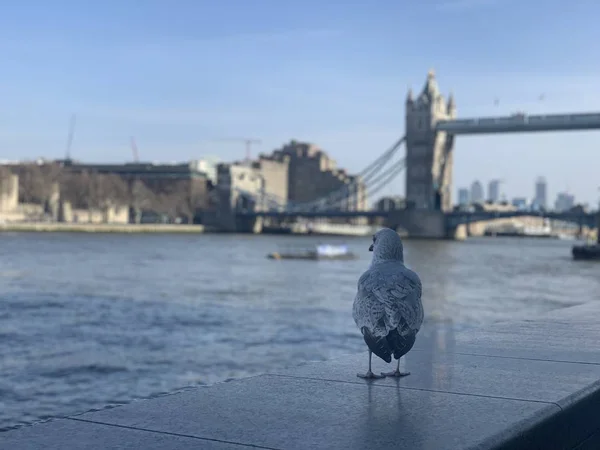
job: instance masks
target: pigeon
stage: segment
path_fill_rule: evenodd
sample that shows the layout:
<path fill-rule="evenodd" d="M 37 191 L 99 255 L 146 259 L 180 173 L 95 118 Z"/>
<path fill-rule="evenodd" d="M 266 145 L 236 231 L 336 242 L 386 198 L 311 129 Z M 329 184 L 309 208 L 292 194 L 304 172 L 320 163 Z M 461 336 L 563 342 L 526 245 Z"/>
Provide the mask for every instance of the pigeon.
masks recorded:
<path fill-rule="evenodd" d="M 374 234 L 372 244 L 368 250 L 373 252 L 371 266 L 359 279 L 353 306 L 353 319 L 360 330 L 369 351 L 369 364 L 367 373 L 356 375 L 362 378 L 404 377 L 411 373 L 399 371 L 400 358 L 408 353 L 414 345 L 417 334 L 424 320 L 424 313 L 421 300 L 422 286 L 419 276 L 404 265 L 402 241 L 396 231 L 389 228 L 383 228 Z M 396 371 L 375 375 L 371 369 L 372 352 L 389 364 L 394 357 L 398 362 Z"/>

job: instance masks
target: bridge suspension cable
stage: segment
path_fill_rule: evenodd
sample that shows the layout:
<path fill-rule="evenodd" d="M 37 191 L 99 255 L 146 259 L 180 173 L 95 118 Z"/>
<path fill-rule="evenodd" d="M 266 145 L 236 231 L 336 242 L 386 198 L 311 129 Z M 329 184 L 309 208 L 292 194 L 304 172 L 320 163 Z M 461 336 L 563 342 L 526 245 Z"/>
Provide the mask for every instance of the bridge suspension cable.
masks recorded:
<path fill-rule="evenodd" d="M 365 193 L 365 196 L 371 196 L 379 192 L 398 176 L 406 167 L 406 161 L 403 157 L 403 159 L 397 162 L 382 174 L 378 179 L 379 182 L 374 186 L 371 187 L 370 190 Z"/>
<path fill-rule="evenodd" d="M 379 192 L 384 188 L 405 169 L 406 165 L 404 158 L 395 163 L 382 173 L 371 183 L 365 186 L 363 190 L 352 194 L 346 197 L 339 199 L 337 203 L 325 205 L 330 208 L 335 207 L 341 207 L 343 202 L 351 198 L 356 197 L 358 203 L 363 201 L 367 198 L 372 196 Z"/>
<path fill-rule="evenodd" d="M 343 203 L 355 198 L 359 202 L 364 201 L 367 197 L 375 194 L 380 191 L 392 181 L 405 167 L 404 157 L 382 172 L 381 171 L 389 161 L 404 141 L 402 137 L 397 143 L 382 155 L 372 164 L 360 173 L 366 173 L 369 169 L 372 172 L 364 178 L 357 177 L 357 182 L 353 182 L 326 196 L 304 204 L 296 205 L 292 208 L 288 208 L 288 212 L 297 211 L 309 211 L 331 209 L 338 209 L 342 207 Z M 357 188 L 362 185 L 362 189 Z"/>
<path fill-rule="evenodd" d="M 357 188 L 363 185 L 361 202 L 363 200 L 371 183 L 380 181 L 380 172 L 392 158 L 406 140 L 404 136 L 397 141 L 387 150 L 365 168 L 357 175 L 354 181 L 318 199 L 307 202 L 288 204 L 287 211 L 299 211 L 314 210 L 314 208 L 331 208 L 337 206 L 341 206 L 341 203 L 353 197 L 358 197 L 359 193 Z M 391 174 L 390 169 L 402 171 L 403 165 L 395 165 L 383 174 Z M 390 182 L 392 178 L 389 178 L 386 183 Z M 350 193 L 353 189 L 355 192 Z"/>
<path fill-rule="evenodd" d="M 373 174 L 377 173 L 377 170 L 368 175 L 368 172 L 375 168 L 380 168 L 387 163 L 396 152 L 401 146 L 404 142 L 406 138 L 403 136 L 389 149 L 381 155 L 373 162 L 359 173 L 358 176 L 365 181 Z"/>
<path fill-rule="evenodd" d="M 270 209 L 285 209 L 288 213 L 342 208 L 343 203 L 355 198 L 361 202 L 369 196 L 378 192 L 393 180 L 405 167 L 404 157 L 382 172 L 405 141 L 404 136 L 399 139 L 388 149 L 355 176 L 352 182 L 320 198 L 304 202 L 292 202 L 275 195 L 263 192 L 258 196 L 252 193 L 237 189 L 242 195 L 258 200 Z"/>

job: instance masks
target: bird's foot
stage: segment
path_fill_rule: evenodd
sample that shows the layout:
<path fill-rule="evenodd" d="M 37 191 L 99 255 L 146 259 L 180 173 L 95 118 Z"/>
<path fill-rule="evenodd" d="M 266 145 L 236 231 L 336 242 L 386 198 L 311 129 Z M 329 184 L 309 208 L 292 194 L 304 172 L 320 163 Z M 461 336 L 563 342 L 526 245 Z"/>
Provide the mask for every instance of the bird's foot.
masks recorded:
<path fill-rule="evenodd" d="M 370 370 L 363 374 L 359 373 L 357 373 L 357 377 L 359 377 L 365 379 L 377 379 L 384 378 L 384 375 L 377 375 L 372 372 Z"/>
<path fill-rule="evenodd" d="M 398 370 L 396 370 L 392 372 L 382 373 L 380 374 L 384 377 L 392 377 L 399 378 L 404 377 L 410 375 L 410 372 L 401 372 Z"/>

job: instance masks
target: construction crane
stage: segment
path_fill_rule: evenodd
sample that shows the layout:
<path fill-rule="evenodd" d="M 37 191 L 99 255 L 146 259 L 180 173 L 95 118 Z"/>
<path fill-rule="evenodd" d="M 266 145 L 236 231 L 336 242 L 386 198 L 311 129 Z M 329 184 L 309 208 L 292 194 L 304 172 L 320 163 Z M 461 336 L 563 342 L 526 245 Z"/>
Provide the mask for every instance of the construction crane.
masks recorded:
<path fill-rule="evenodd" d="M 219 139 L 216 141 L 221 142 L 242 142 L 245 144 L 246 154 L 246 162 L 249 162 L 251 159 L 251 148 L 252 144 L 260 144 L 263 142 L 262 141 L 258 139 L 248 138 L 227 138 L 225 139 Z"/>
<path fill-rule="evenodd" d="M 139 162 L 139 158 L 137 145 L 134 137 L 132 136 L 130 139 L 130 143 L 133 156 L 134 162 L 137 163 Z"/>
<path fill-rule="evenodd" d="M 66 158 L 65 158 L 68 162 L 71 158 L 71 149 L 74 136 L 76 121 L 76 115 L 72 114 L 70 119 L 68 135 L 66 146 L 66 154 L 65 152 Z"/>

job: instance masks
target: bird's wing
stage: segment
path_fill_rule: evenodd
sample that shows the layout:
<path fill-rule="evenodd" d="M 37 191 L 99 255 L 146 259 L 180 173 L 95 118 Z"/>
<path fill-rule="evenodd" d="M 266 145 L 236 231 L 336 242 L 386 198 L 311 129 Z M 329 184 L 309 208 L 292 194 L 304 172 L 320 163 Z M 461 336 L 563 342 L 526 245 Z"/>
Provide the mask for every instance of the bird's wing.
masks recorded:
<path fill-rule="evenodd" d="M 371 285 L 373 278 L 370 274 L 371 270 L 367 270 L 360 278 L 358 282 L 358 287 L 353 306 L 353 318 L 358 328 L 361 329 L 365 326 L 374 336 L 384 336 L 388 333 L 385 324 L 385 307 L 373 294 L 373 290 Z"/>
<path fill-rule="evenodd" d="M 421 281 L 415 273 L 407 269 L 399 271 L 395 270 L 391 273 L 377 272 L 371 274 L 372 280 L 366 284 L 370 290 L 370 294 L 383 309 L 383 318 L 387 331 L 397 329 L 402 334 L 409 331 L 418 332 L 422 324 L 424 316 L 421 298 L 422 288 Z"/>
<path fill-rule="evenodd" d="M 353 309 L 353 317 L 355 322 L 359 329 L 365 327 L 369 330 L 371 334 L 377 337 L 382 337 L 386 336 L 388 331 L 385 324 L 385 306 L 372 295 L 362 295 L 359 291 L 355 298 Z"/>

